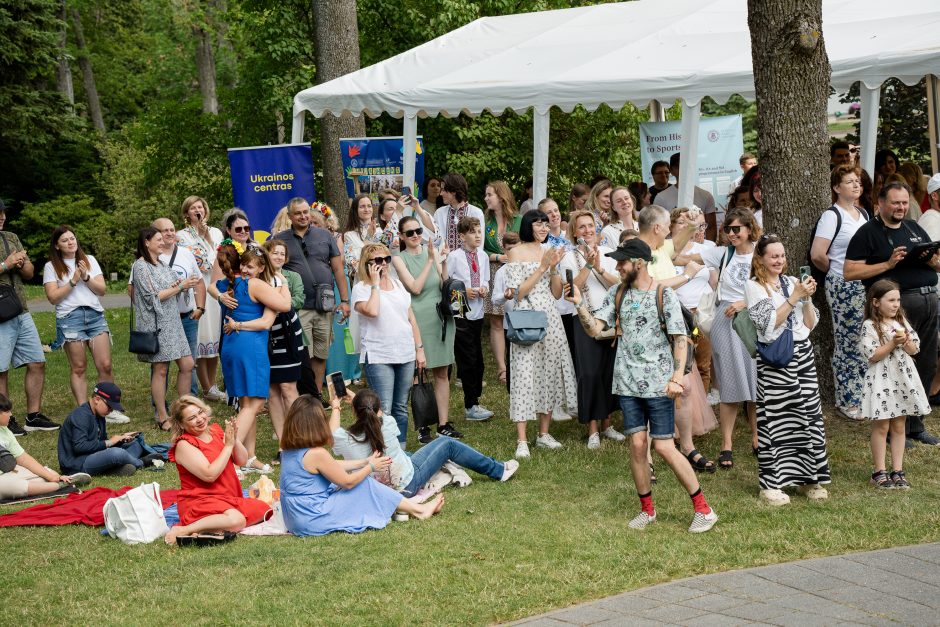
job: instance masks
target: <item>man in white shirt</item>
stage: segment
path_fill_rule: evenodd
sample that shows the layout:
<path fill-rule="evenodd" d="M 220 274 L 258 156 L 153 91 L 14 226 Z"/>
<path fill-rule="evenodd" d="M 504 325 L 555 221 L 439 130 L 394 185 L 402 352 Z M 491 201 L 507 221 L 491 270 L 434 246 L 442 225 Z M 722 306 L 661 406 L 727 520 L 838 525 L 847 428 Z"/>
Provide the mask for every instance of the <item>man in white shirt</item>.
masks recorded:
<path fill-rule="evenodd" d="M 924 212 L 918 220 L 918 224 L 926 231 L 932 240 L 936 241 L 940 240 L 940 173 L 932 175 L 927 184 L 927 192 L 930 205 L 928 210 Z"/>
<path fill-rule="evenodd" d="M 693 193 L 693 204 L 704 211 L 707 227 L 706 232 L 706 238 L 714 241 L 717 236 L 716 207 L 713 195 L 705 189 L 695 186 Z M 679 198 L 680 153 L 674 153 L 670 158 L 670 169 L 673 176 L 676 180 L 676 184 L 664 190 L 656 195 L 655 203 L 670 212 L 678 206 Z"/>
<path fill-rule="evenodd" d="M 462 246 L 457 227 L 463 217 L 473 217 L 479 220 L 480 225 L 485 224 L 485 218 L 482 210 L 468 203 L 468 188 L 466 180 L 461 174 L 449 173 L 443 177 L 442 191 L 441 195 L 445 204 L 435 211 L 434 218 L 439 234 L 443 239 L 448 251 L 454 251 Z"/>

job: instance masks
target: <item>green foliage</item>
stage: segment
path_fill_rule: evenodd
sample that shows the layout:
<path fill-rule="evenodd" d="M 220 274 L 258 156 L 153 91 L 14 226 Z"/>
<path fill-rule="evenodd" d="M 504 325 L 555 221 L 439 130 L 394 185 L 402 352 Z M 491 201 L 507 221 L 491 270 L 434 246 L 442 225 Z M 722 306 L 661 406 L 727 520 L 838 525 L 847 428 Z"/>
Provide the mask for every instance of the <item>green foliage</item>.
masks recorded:
<path fill-rule="evenodd" d="M 890 78 L 882 86 L 881 91 L 877 148 L 890 148 L 895 151 L 901 161 L 912 161 L 929 173 L 931 168 L 925 79 L 910 87 L 897 79 Z M 840 95 L 840 102 L 844 103 L 859 102 L 859 86 L 856 82 L 848 92 Z M 846 136 L 846 141 L 859 143 L 860 127 L 860 119 L 854 123 L 854 131 Z"/>
<path fill-rule="evenodd" d="M 30 256 L 34 264 L 41 268 L 48 259 L 48 252 L 50 248 L 50 237 L 53 230 L 60 225 L 65 224 L 72 226 L 76 236 L 88 253 L 96 253 L 92 242 L 97 239 L 96 224 L 105 214 L 92 197 L 85 195 L 62 195 L 50 201 L 24 204 L 24 208 L 12 226 L 17 232 L 25 248 L 30 252 Z"/>

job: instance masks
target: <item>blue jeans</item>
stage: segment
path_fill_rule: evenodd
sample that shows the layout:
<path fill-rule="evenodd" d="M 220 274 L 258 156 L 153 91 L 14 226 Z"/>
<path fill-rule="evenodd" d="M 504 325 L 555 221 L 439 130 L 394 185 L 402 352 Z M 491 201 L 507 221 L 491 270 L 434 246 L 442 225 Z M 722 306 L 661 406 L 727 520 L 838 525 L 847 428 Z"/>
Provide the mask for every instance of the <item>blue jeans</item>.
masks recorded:
<path fill-rule="evenodd" d="M 130 463 L 139 469 L 144 465 L 141 459 L 146 453 L 138 438 L 127 444 L 119 445 L 91 454 L 83 460 L 81 471 L 93 476 L 105 474 L 111 470 Z"/>
<path fill-rule="evenodd" d="M 618 396 L 624 422 L 624 431 L 625 435 L 649 430 L 649 436 L 654 439 L 673 439 L 675 431 L 674 413 L 675 409 L 675 400 L 665 396 L 646 398 L 627 396 Z"/>
<path fill-rule="evenodd" d="M 415 366 L 415 362 L 411 361 L 403 364 L 371 364 L 367 362 L 363 365 L 369 385 L 380 399 L 383 412 L 393 416 L 396 421 L 399 431 L 398 439 L 404 451 L 408 425 L 408 396 L 413 381 Z"/>
<path fill-rule="evenodd" d="M 498 480 L 502 478 L 504 468 L 504 464 L 484 455 L 463 442 L 444 436 L 440 436 L 418 450 L 410 458 L 414 467 L 414 474 L 412 479 L 402 492 L 407 496 L 412 496 L 449 460 L 463 467 Z"/>

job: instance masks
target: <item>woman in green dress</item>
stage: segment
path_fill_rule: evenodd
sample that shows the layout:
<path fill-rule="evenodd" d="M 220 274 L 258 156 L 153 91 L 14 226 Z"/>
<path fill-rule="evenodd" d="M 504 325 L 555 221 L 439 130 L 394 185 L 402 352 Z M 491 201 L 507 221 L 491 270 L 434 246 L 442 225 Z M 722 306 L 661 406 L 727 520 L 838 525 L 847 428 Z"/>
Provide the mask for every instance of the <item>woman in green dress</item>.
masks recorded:
<path fill-rule="evenodd" d="M 486 186 L 484 200 L 486 204 L 484 234 L 484 252 L 488 255 L 490 271 L 489 289 L 484 299 L 484 312 L 488 319 L 490 331 L 490 342 L 497 364 L 497 376 L 502 383 L 506 383 L 506 349 L 503 325 L 503 306 L 493 304 L 491 298 L 495 273 L 505 262 L 507 258 L 502 246 L 504 234 L 509 231 L 518 232 L 522 216 L 517 213 L 516 204 L 508 184 L 503 181 L 492 181 Z"/>
<path fill-rule="evenodd" d="M 425 246 L 422 239 L 423 227 L 414 217 L 404 217 L 399 223 L 400 255 L 393 256 L 392 262 L 400 281 L 412 296 L 411 306 L 420 331 L 427 363 L 426 367 L 431 371 L 437 404 L 439 425 L 438 431 L 457 438 L 462 437 L 449 423 L 450 387 L 448 373 L 449 366 L 454 363 L 454 348 L 455 326 L 453 318 L 448 318 L 444 328 L 436 307 L 441 299 L 441 283 L 446 277 L 446 267 L 434 246 Z M 428 444 L 432 438 L 430 427 L 425 426 L 419 430 L 419 443 Z"/>

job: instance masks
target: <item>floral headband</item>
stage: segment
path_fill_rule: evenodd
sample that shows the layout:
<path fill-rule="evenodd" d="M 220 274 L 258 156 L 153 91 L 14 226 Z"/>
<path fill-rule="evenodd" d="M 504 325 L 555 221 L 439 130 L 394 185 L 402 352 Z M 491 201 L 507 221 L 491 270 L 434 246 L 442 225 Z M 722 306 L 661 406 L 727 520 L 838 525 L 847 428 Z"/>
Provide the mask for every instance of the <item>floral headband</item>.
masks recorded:
<path fill-rule="evenodd" d="M 216 251 L 221 251 L 224 246 L 229 245 L 236 249 L 239 255 L 242 255 L 245 251 L 244 247 L 240 242 L 236 241 L 231 238 L 225 238 L 220 244 Z"/>
<path fill-rule="evenodd" d="M 324 217 L 328 218 L 332 215 L 333 211 L 327 204 L 319 202 L 315 202 L 309 206 L 313 210 L 320 212 Z"/>

